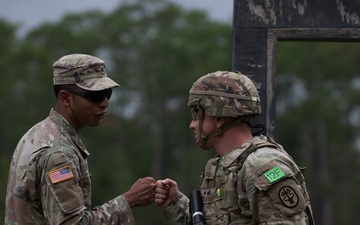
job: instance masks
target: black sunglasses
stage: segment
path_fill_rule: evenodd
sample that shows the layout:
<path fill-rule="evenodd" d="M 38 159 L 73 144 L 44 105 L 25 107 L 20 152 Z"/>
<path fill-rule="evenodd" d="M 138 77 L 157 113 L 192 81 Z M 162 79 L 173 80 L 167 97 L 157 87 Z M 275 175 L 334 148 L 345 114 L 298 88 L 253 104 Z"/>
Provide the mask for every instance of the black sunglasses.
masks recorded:
<path fill-rule="evenodd" d="M 69 92 L 85 98 L 92 102 L 99 103 L 103 101 L 105 97 L 109 100 L 112 94 L 112 89 L 110 88 L 108 89 L 103 90 L 99 91 L 95 91 L 81 92 L 70 90 L 66 90 Z"/>

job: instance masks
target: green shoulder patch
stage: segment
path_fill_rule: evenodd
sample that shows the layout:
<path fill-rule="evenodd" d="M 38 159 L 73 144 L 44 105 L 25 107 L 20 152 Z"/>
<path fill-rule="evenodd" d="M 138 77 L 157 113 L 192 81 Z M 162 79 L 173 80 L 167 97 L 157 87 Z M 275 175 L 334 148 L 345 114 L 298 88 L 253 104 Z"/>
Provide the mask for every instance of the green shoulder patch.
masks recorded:
<path fill-rule="evenodd" d="M 285 176 L 285 174 L 281 169 L 279 166 L 276 166 L 271 169 L 265 172 L 264 175 L 268 180 L 272 183 L 280 179 Z"/>

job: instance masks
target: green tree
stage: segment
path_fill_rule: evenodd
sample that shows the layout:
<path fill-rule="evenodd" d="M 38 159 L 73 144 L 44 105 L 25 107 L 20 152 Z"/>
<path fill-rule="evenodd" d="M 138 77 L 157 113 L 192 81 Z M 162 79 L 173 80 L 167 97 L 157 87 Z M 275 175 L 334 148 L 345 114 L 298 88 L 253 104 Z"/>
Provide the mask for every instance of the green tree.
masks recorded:
<path fill-rule="evenodd" d="M 360 82 L 359 78 L 360 64 L 360 46 L 356 43 L 339 43 L 333 42 L 329 43 L 309 42 L 285 42 L 279 44 L 278 55 L 277 120 L 277 131 L 279 140 L 291 154 L 297 159 L 299 163 L 307 165 L 306 175 L 317 223 L 326 225 L 337 224 L 353 224 L 360 219 L 356 209 L 360 200 L 358 189 L 360 184 L 360 177 L 355 175 L 353 171 L 358 171 L 360 166 L 359 145 L 359 112 Z"/>

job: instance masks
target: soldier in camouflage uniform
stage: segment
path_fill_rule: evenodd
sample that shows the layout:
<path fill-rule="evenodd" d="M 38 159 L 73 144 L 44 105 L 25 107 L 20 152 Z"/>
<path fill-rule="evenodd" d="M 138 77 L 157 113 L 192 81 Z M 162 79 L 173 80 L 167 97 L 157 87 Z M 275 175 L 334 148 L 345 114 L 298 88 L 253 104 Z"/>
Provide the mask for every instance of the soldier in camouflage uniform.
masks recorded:
<path fill-rule="evenodd" d="M 91 180 L 87 160 L 88 152 L 78 135 L 79 131 L 85 126 L 97 126 L 105 114 L 113 88 L 120 86 L 107 76 L 103 60 L 93 56 L 82 54 L 65 55 L 53 64 L 54 72 L 54 89 L 57 101 L 55 108 L 51 109 L 49 117 L 34 126 L 22 137 L 17 146 L 12 159 L 9 173 L 6 202 L 5 225 L 79 224 L 135 224 L 131 208 L 137 206 L 144 206 L 150 204 L 154 201 L 155 187 L 155 181 L 152 177 L 139 178 L 126 193 L 120 195 L 100 206 L 91 209 Z"/>
<path fill-rule="evenodd" d="M 191 109 L 193 116 L 190 127 L 194 132 L 198 145 L 203 149 L 213 149 L 219 154 L 208 161 L 202 174 L 203 182 L 200 189 L 203 208 L 204 223 L 208 225 L 219 224 L 223 225 L 228 224 L 292 224 L 301 225 L 314 224 L 311 206 L 304 178 L 299 168 L 293 160 L 278 143 L 274 142 L 271 138 L 262 135 L 258 136 L 252 136 L 249 122 L 251 118 L 260 115 L 261 111 L 259 95 L 253 82 L 247 77 L 240 73 L 220 71 L 204 75 L 194 83 L 189 93 L 188 105 Z M 171 219 L 174 224 L 188 224 L 190 219 L 189 212 L 189 199 L 179 191 L 177 184 L 174 180 L 168 179 L 157 181 L 155 203 L 162 207 L 166 216 Z"/>

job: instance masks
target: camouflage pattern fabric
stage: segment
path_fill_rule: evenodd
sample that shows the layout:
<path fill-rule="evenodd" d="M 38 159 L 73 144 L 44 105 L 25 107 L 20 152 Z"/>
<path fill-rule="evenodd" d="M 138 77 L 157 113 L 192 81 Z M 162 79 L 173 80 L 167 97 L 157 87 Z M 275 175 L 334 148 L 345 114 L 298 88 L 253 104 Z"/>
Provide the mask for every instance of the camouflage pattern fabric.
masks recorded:
<path fill-rule="evenodd" d="M 64 56 L 58 60 L 53 64 L 54 74 L 53 84 L 56 85 L 71 84 L 75 84 L 79 87 L 83 89 L 93 91 L 97 91 L 115 87 L 118 87 L 119 85 L 107 76 L 104 61 L 99 58 L 90 55 L 82 54 L 73 54 Z"/>
<path fill-rule="evenodd" d="M 188 107 L 195 107 L 202 106 L 208 114 L 214 117 L 228 117 L 249 116 L 248 120 L 253 117 L 260 115 L 261 111 L 260 100 L 257 90 L 253 82 L 246 76 L 238 72 L 219 71 L 207 74 L 198 79 L 193 85 L 189 92 Z"/>
<path fill-rule="evenodd" d="M 300 170 L 290 156 L 277 144 L 280 148 L 261 147 L 249 155 L 240 169 L 237 163 L 237 159 L 241 153 L 257 144 L 268 140 L 265 136 L 254 137 L 254 138 L 236 149 L 221 157 L 218 156 L 208 161 L 203 174 L 203 183 L 201 187 L 201 191 L 204 209 L 204 217 L 206 225 L 219 224 L 267 224 L 278 225 L 282 224 L 301 225 L 305 225 L 314 224 L 313 219 L 309 196 L 306 189 L 305 180 Z M 187 197 L 183 195 L 175 199 L 164 211 L 165 215 L 173 220 L 173 224 L 186 224 L 189 217 Z"/>
<path fill-rule="evenodd" d="M 179 192 L 178 196 L 170 202 L 168 206 L 164 209 L 164 213 L 166 217 L 170 219 L 173 223 L 174 224 L 189 224 L 189 218 L 190 220 L 189 213 L 189 199 L 183 193 Z"/>
<path fill-rule="evenodd" d="M 109 201 L 102 205 L 91 210 L 91 182 L 90 175 L 86 158 L 89 154 L 76 132 L 64 118 L 53 109 L 51 109 L 49 117 L 37 124 L 26 133 L 20 141 L 17 146 L 12 159 L 9 174 L 6 201 L 5 225 L 32 225 L 52 224 L 56 225 L 61 224 L 135 224 L 134 218 L 131 210 L 125 198 L 121 195 Z"/>

